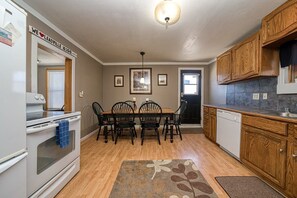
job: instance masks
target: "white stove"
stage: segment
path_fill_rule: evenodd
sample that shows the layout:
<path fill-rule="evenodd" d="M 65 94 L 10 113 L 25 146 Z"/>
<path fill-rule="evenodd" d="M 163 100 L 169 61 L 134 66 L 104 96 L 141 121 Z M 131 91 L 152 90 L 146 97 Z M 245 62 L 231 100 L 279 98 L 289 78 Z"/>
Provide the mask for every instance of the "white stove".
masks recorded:
<path fill-rule="evenodd" d="M 27 197 L 54 197 L 71 179 L 80 169 L 80 126 L 81 112 L 50 111 L 43 111 L 43 107 L 45 103 L 45 99 L 42 94 L 31 93 L 27 93 L 27 147 L 28 151 L 27 180 Z M 69 145 L 62 149 L 56 142 L 56 129 L 59 125 L 59 120 L 68 120 L 69 124 Z"/>

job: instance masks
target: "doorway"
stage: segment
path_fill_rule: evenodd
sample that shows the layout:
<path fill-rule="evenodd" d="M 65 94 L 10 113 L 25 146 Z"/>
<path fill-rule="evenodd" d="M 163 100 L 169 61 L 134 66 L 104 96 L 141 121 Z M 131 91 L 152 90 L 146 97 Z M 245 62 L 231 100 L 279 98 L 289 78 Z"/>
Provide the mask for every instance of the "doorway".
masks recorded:
<path fill-rule="evenodd" d="M 75 57 L 70 55 L 50 44 L 39 38 L 33 35 L 32 34 L 31 63 L 31 90 L 30 91 L 36 93 L 42 93 L 48 101 L 47 92 L 47 80 L 48 74 L 47 69 L 64 69 L 64 80 L 65 82 L 63 86 L 64 90 L 64 99 L 63 104 L 60 108 L 54 107 L 55 110 L 74 111 L 75 97 L 74 93 L 75 87 Z M 42 76 L 39 70 L 44 70 Z M 50 110 L 50 108 L 46 108 L 46 110 Z"/>
<path fill-rule="evenodd" d="M 179 68 L 179 90 L 178 97 L 179 105 L 181 100 L 185 100 L 188 102 L 187 106 L 182 123 L 184 124 L 188 124 L 192 126 L 200 126 L 201 122 L 201 107 L 203 103 L 203 68 Z"/>

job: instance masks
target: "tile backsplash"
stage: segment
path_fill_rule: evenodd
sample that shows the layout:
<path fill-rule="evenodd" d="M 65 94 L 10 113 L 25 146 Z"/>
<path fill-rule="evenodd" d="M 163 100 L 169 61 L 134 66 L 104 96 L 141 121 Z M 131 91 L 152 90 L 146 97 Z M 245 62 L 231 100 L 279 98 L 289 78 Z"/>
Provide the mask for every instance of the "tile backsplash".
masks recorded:
<path fill-rule="evenodd" d="M 253 79 L 232 83 L 227 86 L 227 90 L 226 101 L 227 105 L 245 106 L 247 107 L 265 109 L 269 110 L 284 111 L 284 108 L 288 107 L 291 112 L 297 112 L 297 94 L 283 95 L 277 95 L 276 93 L 277 81 L 277 77 L 262 77 L 264 78 Z M 259 100 L 253 100 L 253 93 L 259 93 Z M 263 98 L 263 93 L 267 93 L 267 98 L 265 101 Z"/>

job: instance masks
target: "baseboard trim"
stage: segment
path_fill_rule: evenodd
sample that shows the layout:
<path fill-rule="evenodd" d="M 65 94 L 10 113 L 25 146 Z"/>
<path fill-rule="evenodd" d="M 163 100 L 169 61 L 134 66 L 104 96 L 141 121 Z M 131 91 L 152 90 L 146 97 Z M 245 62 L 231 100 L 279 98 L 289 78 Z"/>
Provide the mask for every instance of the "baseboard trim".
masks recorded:
<path fill-rule="evenodd" d="M 202 128 L 201 124 L 182 124 L 181 123 L 180 128 Z"/>
<path fill-rule="evenodd" d="M 89 138 L 94 134 L 98 132 L 98 129 L 96 129 L 87 135 L 81 138 L 80 141 L 82 142 Z"/>

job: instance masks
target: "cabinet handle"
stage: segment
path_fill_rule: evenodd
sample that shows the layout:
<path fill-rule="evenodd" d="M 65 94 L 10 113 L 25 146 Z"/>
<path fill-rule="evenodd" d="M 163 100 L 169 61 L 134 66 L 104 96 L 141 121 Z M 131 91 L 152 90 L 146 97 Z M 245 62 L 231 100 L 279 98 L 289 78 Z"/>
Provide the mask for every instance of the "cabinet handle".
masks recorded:
<path fill-rule="evenodd" d="M 278 150 L 280 151 L 281 154 L 283 151 L 283 149 Z"/>
<path fill-rule="evenodd" d="M 292 157 L 295 158 L 297 157 L 297 154 L 292 154 Z"/>

